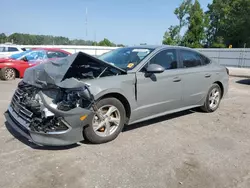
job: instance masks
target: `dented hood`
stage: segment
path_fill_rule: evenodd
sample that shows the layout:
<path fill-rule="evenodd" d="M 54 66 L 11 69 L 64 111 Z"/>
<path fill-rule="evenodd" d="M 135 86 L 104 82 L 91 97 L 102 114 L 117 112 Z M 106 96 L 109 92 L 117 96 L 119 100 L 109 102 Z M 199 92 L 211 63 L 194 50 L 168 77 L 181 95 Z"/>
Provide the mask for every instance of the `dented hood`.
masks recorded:
<path fill-rule="evenodd" d="M 89 61 L 93 61 L 99 63 L 108 67 L 111 67 L 126 73 L 126 71 L 108 63 L 92 56 L 82 52 L 78 52 L 65 58 L 51 61 L 26 69 L 23 81 L 29 84 L 34 85 L 40 87 L 46 87 L 50 85 L 55 85 L 60 86 L 62 81 L 63 81 L 66 74 L 70 67 L 75 63 L 79 64 L 82 62 Z M 73 78 L 71 78 L 77 82 L 79 82 L 79 81 Z"/>

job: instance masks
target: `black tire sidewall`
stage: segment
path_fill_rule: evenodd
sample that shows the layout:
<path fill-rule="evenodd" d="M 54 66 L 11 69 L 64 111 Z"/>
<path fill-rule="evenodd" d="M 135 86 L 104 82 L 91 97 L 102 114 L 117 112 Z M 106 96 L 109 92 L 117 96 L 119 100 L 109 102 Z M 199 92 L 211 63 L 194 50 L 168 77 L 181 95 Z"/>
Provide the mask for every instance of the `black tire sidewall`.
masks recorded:
<path fill-rule="evenodd" d="M 208 112 L 213 112 L 217 110 L 220 104 L 222 96 L 222 92 L 220 86 L 217 84 L 213 84 L 211 88 L 209 90 L 207 95 L 205 104 L 204 105 L 204 110 Z M 209 97 L 211 93 L 212 90 L 214 89 L 216 88 L 218 89 L 220 94 L 219 98 L 219 102 L 215 109 L 210 108 L 209 101 Z"/>
<path fill-rule="evenodd" d="M 92 143 L 97 144 L 99 144 L 111 141 L 115 139 L 123 129 L 126 117 L 126 114 L 125 109 L 123 105 L 118 99 L 114 98 L 105 98 L 100 100 L 96 103 L 98 109 L 103 106 L 108 105 L 112 105 L 116 107 L 119 110 L 121 119 L 120 123 L 118 126 L 118 127 L 115 132 L 111 135 L 106 137 L 102 137 L 96 134 L 94 130 L 92 125 L 88 125 L 88 126 L 84 128 L 83 133 L 85 138 Z"/>

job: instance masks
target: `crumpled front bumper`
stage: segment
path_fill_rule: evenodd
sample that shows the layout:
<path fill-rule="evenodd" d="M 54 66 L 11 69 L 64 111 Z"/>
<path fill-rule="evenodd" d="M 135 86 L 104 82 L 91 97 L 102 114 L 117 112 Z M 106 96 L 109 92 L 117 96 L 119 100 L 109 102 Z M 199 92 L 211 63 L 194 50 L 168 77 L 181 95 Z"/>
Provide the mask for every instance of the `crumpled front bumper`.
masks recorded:
<path fill-rule="evenodd" d="M 36 144 L 40 145 L 53 146 L 59 146 L 70 145 L 78 142 L 83 140 L 83 130 L 84 126 L 92 125 L 91 124 L 94 114 L 94 112 L 90 110 L 81 108 L 76 108 L 66 112 L 51 108 L 49 110 L 53 112 L 54 113 L 56 117 L 62 117 L 64 122 L 67 124 L 68 128 L 66 131 L 55 132 L 51 132 L 47 133 L 33 131 L 27 126 L 25 124 L 22 120 L 15 112 L 12 108 L 11 106 L 10 106 L 5 114 L 5 117 L 9 125 L 16 131 L 20 134 Z M 80 117 L 84 115 L 88 115 L 86 119 L 82 121 Z"/>

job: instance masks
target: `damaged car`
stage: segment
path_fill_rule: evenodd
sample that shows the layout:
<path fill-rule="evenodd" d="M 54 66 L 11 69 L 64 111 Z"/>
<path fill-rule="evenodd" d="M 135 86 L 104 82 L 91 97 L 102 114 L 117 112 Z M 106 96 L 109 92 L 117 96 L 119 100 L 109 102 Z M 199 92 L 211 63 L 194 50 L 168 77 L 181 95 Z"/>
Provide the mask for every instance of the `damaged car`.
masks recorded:
<path fill-rule="evenodd" d="M 219 106 L 221 100 L 227 92 L 229 75 L 227 69 L 197 51 L 188 48 L 169 46 L 136 46 L 116 49 L 96 58 L 85 53 L 79 52 L 59 60 L 53 60 L 27 69 L 23 79 L 18 85 L 5 116 L 7 121 L 13 128 L 31 141 L 39 145 L 47 145 L 56 146 L 76 143 L 85 139 L 96 144 L 104 143 L 115 139 L 123 129 L 124 125 L 133 124 L 168 114 L 200 106 L 206 112 L 214 112 Z"/>

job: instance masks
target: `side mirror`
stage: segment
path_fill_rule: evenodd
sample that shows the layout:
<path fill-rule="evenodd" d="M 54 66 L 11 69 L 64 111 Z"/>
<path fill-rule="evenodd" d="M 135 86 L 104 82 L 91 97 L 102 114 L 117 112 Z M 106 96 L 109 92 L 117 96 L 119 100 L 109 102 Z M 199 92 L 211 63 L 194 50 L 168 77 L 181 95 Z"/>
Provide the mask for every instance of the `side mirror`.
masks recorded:
<path fill-rule="evenodd" d="M 151 64 L 147 67 L 146 72 L 149 73 L 161 73 L 165 71 L 165 68 L 160 65 L 156 64 Z"/>
<path fill-rule="evenodd" d="M 22 59 L 23 61 L 28 62 L 28 60 L 26 56 L 25 55 Z"/>

